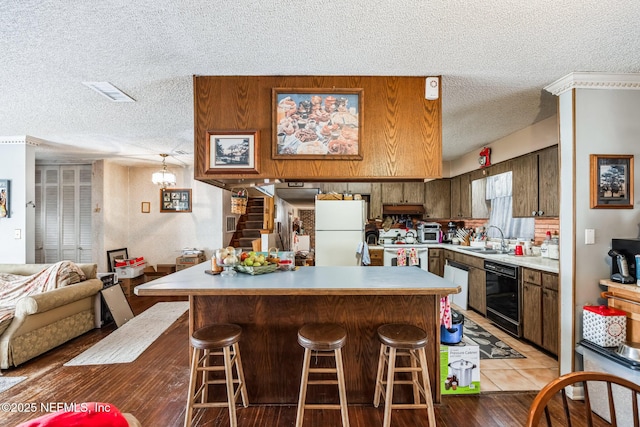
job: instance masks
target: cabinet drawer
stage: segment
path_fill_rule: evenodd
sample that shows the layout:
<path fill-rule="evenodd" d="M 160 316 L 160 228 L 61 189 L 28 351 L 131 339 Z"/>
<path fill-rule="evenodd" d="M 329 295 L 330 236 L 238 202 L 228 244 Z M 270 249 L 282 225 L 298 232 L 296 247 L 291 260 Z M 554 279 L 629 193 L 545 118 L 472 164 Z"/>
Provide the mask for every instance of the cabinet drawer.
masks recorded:
<path fill-rule="evenodd" d="M 443 251 L 442 249 L 436 248 L 430 248 L 429 247 L 428 252 L 429 257 L 440 257 Z"/>
<path fill-rule="evenodd" d="M 540 286 L 542 282 L 542 276 L 541 271 L 531 269 L 527 268 L 522 268 L 522 280 L 525 282 L 531 283 Z"/>
<path fill-rule="evenodd" d="M 454 255 L 454 261 L 458 262 L 465 265 L 475 267 L 480 269 L 484 269 L 484 259 L 480 257 L 477 257 L 456 252 Z"/>
<path fill-rule="evenodd" d="M 383 250 L 370 250 L 369 254 L 371 260 L 382 260 L 383 258 Z"/>
<path fill-rule="evenodd" d="M 558 290 L 558 276 L 557 274 L 549 273 L 542 273 L 542 285 L 544 289 L 549 289 L 557 292 Z"/>

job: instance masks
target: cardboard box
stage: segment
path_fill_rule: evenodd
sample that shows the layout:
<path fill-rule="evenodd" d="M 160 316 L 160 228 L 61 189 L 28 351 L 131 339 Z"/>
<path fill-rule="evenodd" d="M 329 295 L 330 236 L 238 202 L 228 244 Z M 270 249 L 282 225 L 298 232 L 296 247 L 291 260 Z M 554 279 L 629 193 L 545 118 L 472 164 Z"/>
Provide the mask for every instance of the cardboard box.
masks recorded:
<path fill-rule="evenodd" d="M 140 276 L 144 274 L 144 270 L 146 266 L 145 262 L 144 264 L 136 266 L 116 267 L 116 273 L 119 279 L 126 278 L 134 278 Z"/>
<path fill-rule="evenodd" d="M 441 390 L 441 395 L 459 395 L 480 394 L 480 355 L 479 346 L 475 345 L 453 346 L 441 345 L 440 350 L 440 362 L 441 370 L 440 374 Z"/>
<path fill-rule="evenodd" d="M 614 347 L 623 343 L 626 339 L 626 312 L 605 306 L 583 306 L 583 338 L 594 343 L 604 347 Z"/>
<path fill-rule="evenodd" d="M 317 200 L 340 200 L 344 199 L 342 194 L 328 193 L 326 194 L 317 194 L 316 197 Z"/>

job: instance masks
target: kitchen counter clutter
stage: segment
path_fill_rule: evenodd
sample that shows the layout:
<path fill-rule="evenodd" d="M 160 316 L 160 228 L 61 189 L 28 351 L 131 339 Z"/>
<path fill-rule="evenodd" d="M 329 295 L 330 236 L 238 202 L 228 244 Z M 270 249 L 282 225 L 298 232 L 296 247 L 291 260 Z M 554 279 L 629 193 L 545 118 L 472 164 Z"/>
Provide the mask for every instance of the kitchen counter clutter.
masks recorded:
<path fill-rule="evenodd" d="M 559 262 L 560 261 L 539 256 L 519 256 L 504 254 L 490 254 L 482 253 L 482 251 L 472 247 L 448 244 L 435 244 L 428 247 L 441 248 L 481 258 L 510 264 L 522 267 L 526 267 L 553 273 L 559 273 Z"/>
<path fill-rule="evenodd" d="M 440 277 L 419 268 L 347 266 L 339 267 L 301 267 L 295 271 L 277 271 L 273 273 L 255 276 L 241 274 L 231 277 L 212 276 L 204 273 L 209 266 L 205 263 L 157 279 L 135 288 L 135 293 L 140 296 L 165 296 L 188 295 L 190 300 L 189 327 L 190 331 L 212 323 L 238 323 L 244 328 L 240 345 L 249 400 L 253 404 L 295 404 L 298 398 L 303 352 L 297 341 L 297 331 L 303 324 L 329 321 L 340 324 L 347 330 L 347 342 L 343 349 L 346 385 L 349 404 L 370 404 L 374 394 L 379 345 L 375 331 L 380 325 L 388 323 L 409 323 L 427 331 L 427 360 L 433 396 L 436 403 L 440 401 L 439 361 L 440 323 L 439 313 L 441 296 L 460 292 L 460 287 Z M 309 389 L 308 400 L 320 403 L 331 403 L 332 396 L 322 392 L 322 388 Z M 395 395 L 400 400 L 411 400 L 411 389 L 397 388 Z"/>

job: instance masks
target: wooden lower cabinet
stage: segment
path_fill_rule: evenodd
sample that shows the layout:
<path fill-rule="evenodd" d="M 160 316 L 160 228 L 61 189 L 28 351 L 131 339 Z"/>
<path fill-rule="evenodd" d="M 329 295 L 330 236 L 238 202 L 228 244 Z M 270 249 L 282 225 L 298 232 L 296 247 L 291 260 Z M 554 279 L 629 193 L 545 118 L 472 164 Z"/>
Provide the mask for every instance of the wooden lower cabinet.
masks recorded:
<path fill-rule="evenodd" d="M 558 275 L 531 269 L 522 268 L 523 287 L 522 310 L 523 334 L 524 338 L 557 356 L 558 350 L 559 328 L 558 289 Z"/>
<path fill-rule="evenodd" d="M 486 275 L 485 270 L 474 267 L 469 267 L 468 284 L 468 306 L 472 308 L 483 315 L 486 315 Z"/>
<path fill-rule="evenodd" d="M 549 273 L 542 273 L 542 294 L 543 334 L 542 347 L 554 354 L 558 355 L 559 327 L 559 321 L 558 275 Z"/>
<path fill-rule="evenodd" d="M 522 319 L 523 325 L 522 329 L 524 338 L 542 347 L 542 290 L 541 286 L 527 282 L 523 282 L 522 312 Z"/>
<path fill-rule="evenodd" d="M 370 257 L 370 262 L 371 260 L 370 266 L 383 266 L 383 249 L 371 249 L 370 247 L 369 253 Z"/>
<path fill-rule="evenodd" d="M 429 248 L 428 251 L 428 258 L 429 262 L 428 271 L 441 277 L 445 276 L 444 275 L 444 250 L 437 248 Z"/>

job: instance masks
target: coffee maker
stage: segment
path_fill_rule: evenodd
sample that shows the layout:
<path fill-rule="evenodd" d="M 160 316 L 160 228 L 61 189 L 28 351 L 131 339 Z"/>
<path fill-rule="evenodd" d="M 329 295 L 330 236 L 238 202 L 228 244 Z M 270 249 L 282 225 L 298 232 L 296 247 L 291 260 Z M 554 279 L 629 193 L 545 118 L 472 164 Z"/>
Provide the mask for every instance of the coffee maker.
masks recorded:
<path fill-rule="evenodd" d="M 448 229 L 447 227 L 446 239 L 449 243 L 450 242 L 456 237 L 457 229 L 457 225 L 455 222 L 451 221 L 447 224 Z"/>
<path fill-rule="evenodd" d="M 636 267 L 635 255 L 640 255 L 640 238 L 630 238 L 626 239 L 612 239 L 612 248 L 609 254 L 612 258 L 611 273 L 611 280 L 622 283 L 636 283 L 637 274 Z M 627 267 L 627 271 L 624 271 L 624 263 Z"/>

